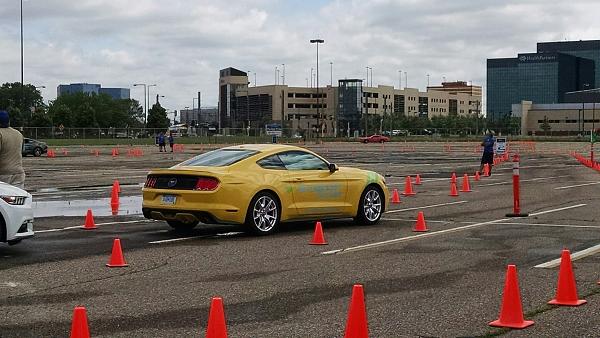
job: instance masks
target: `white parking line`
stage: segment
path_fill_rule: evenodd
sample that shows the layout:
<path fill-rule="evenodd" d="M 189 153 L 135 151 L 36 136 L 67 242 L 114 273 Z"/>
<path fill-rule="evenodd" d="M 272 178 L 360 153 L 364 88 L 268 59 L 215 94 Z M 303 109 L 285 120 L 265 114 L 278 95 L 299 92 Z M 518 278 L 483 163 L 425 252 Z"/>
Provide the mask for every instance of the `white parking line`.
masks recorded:
<path fill-rule="evenodd" d="M 431 232 L 410 236 L 378 242 L 341 249 L 333 250 L 320 253 L 326 255 L 345 253 L 350 252 L 363 250 L 392 244 L 414 240 L 429 237 L 450 233 L 457 232 L 486 225 L 501 223 L 510 220 L 509 217 L 495 220 L 477 223 L 469 225 L 454 228 Z M 585 204 L 578 204 L 578 205 L 548 210 L 536 213 L 530 214 L 532 216 L 548 213 L 556 212 L 579 207 L 587 205 Z"/>
<path fill-rule="evenodd" d="M 193 239 L 209 237 L 208 235 L 202 235 L 200 236 L 195 236 L 178 238 L 162 240 L 147 242 L 150 244 L 158 244 L 175 242 Z"/>
<path fill-rule="evenodd" d="M 504 223 L 499 223 L 497 224 L 508 225 L 523 225 L 532 226 L 553 227 L 557 227 L 578 228 L 593 228 L 600 229 L 600 226 L 586 225 L 580 225 L 560 224 L 556 224 L 534 223 L 529 223 L 507 222 L 502 222 Z M 429 220 L 426 222 L 430 222 Z"/>
<path fill-rule="evenodd" d="M 385 214 L 402 212 L 415 210 L 426 209 L 431 208 L 458 204 L 467 203 L 468 201 L 463 200 L 461 201 L 451 202 L 447 203 L 437 204 L 411 208 L 392 210 L 386 211 Z"/>
<path fill-rule="evenodd" d="M 574 253 L 571 254 L 571 261 L 572 261 L 586 257 L 597 253 L 600 252 L 600 245 L 596 245 L 596 246 L 591 247 L 581 251 Z M 556 267 L 560 265 L 561 260 L 562 259 L 558 258 L 548 262 L 536 265 L 535 268 L 552 268 Z"/>
<path fill-rule="evenodd" d="M 569 177 L 569 175 L 560 175 L 562 176 L 544 177 L 530 179 L 520 180 L 520 182 L 532 182 L 546 180 L 560 178 Z M 496 182 L 498 183 L 494 183 L 477 185 L 478 187 L 489 186 L 501 185 L 512 184 L 512 182 Z"/>
<path fill-rule="evenodd" d="M 556 190 L 567 189 L 571 188 L 584 186 L 595 185 L 600 184 L 600 182 L 595 182 L 591 183 L 582 184 L 567 186 L 553 188 Z"/>
<path fill-rule="evenodd" d="M 69 230 L 83 228 L 83 225 L 77 225 L 79 226 L 74 226 L 54 229 L 40 230 L 35 231 L 36 234 L 39 233 L 55 232 Z M 150 222 L 154 220 L 134 220 L 132 221 L 112 222 L 100 223 L 96 223 L 97 226 L 107 225 L 120 224 L 141 223 L 139 222 Z"/>

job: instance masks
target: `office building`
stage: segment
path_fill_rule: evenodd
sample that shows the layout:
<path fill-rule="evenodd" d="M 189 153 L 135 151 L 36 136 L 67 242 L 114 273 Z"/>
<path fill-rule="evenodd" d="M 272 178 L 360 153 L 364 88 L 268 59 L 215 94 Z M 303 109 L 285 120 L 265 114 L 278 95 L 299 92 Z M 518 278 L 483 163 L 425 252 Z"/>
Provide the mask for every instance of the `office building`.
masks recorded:
<path fill-rule="evenodd" d="M 57 87 L 57 96 L 60 96 L 64 94 L 83 93 L 89 95 L 95 94 L 96 95 L 102 94 L 106 94 L 110 96 L 114 99 L 130 99 L 130 88 L 102 88 L 100 84 L 76 83 L 66 85 L 62 84 Z"/>
<path fill-rule="evenodd" d="M 395 115 L 416 116 L 427 118 L 438 116 L 458 115 L 465 116 L 479 112 L 481 108 L 481 86 L 468 85 L 464 82 L 448 83 L 438 87 L 430 87 L 426 93 L 414 88 L 397 89 L 392 86 L 380 85 L 376 87 L 364 86 L 362 79 L 349 79 L 339 80 L 337 87 L 327 86 L 318 88 L 302 87 L 292 87 L 285 85 L 272 85 L 248 87 L 246 73 L 232 68 L 228 68 L 221 71 L 220 81 L 219 114 L 221 128 L 244 129 L 249 126 L 254 129 L 263 128 L 267 124 L 280 124 L 289 134 L 335 136 L 352 136 L 357 132 L 361 134 L 365 127 L 360 124 L 364 115 L 385 117 Z"/>
<path fill-rule="evenodd" d="M 521 135 L 545 135 L 562 136 L 589 135 L 590 131 L 600 129 L 600 103 L 570 103 L 548 104 L 537 104 L 531 101 L 522 101 L 521 103 L 512 105 L 512 110 L 515 116 L 521 117 Z"/>
<path fill-rule="evenodd" d="M 206 125 L 217 126 L 218 122 L 218 111 L 217 107 L 203 107 L 200 109 L 196 108 L 192 109 L 183 109 L 179 111 L 179 116 L 177 120 L 181 123 L 190 126 L 201 126 Z"/>
<path fill-rule="evenodd" d="M 511 113 L 512 105 L 524 101 L 531 101 L 537 104 L 552 104 L 565 102 L 565 93 L 593 88 L 600 79 L 597 75 L 600 59 L 600 41 L 574 41 L 570 42 L 539 43 L 537 53 L 523 53 L 514 58 L 487 59 L 487 114 L 490 119 L 497 120 Z"/>

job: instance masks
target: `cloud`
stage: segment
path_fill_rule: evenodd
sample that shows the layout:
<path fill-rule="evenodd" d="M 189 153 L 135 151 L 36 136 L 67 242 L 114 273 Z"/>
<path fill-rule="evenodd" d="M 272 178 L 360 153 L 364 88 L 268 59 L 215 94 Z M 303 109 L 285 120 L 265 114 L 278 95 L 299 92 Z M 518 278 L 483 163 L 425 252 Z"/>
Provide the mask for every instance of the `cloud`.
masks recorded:
<path fill-rule="evenodd" d="M 310 0 L 306 1 L 244 0 L 226 2 L 203 0 L 134 0 L 121 1 L 99 0 L 29 0 L 24 3 L 25 33 L 25 81 L 47 87 L 43 93 L 47 99 L 54 98 L 57 84 L 73 82 L 98 82 L 105 86 L 130 86 L 136 82 L 157 83 L 152 92 L 167 96 L 163 101 L 170 110 L 189 106 L 197 91 L 202 91 L 203 105 L 216 105 L 218 92 L 218 70 L 230 66 L 257 74 L 258 85 L 274 83 L 275 67 L 285 63 L 287 85 L 305 85 L 315 61 L 315 47 L 308 40 L 319 36 L 326 43 L 319 46 L 321 84 L 329 84 L 332 61 L 334 84 L 338 78 L 366 78 L 366 66 L 373 67 L 373 84 L 398 85 L 398 70 L 407 71 L 409 86 L 424 89 L 429 73 L 431 84 L 439 83 L 442 79 L 471 81 L 485 86 L 486 58 L 513 57 L 520 52 L 534 52 L 538 41 L 596 39 L 600 25 L 595 16 L 600 8 L 600 4 L 590 0 L 567 2 L 492 0 L 477 2 L 462 0 L 449 1 L 435 0 Z M 16 1 L 0 7 L 0 44 L 0 80 L 20 81 L 19 24 L 19 7 Z M 142 91 L 132 87 L 132 97 L 142 100 Z"/>

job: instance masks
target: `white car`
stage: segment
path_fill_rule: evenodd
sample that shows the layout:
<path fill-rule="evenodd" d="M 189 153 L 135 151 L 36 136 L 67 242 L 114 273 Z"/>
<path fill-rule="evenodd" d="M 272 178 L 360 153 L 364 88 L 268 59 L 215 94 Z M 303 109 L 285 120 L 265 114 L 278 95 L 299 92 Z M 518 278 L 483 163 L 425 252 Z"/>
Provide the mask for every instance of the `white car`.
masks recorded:
<path fill-rule="evenodd" d="M 0 181 L 0 242 L 6 242 L 11 245 L 19 242 L 34 235 L 33 226 L 33 222 L 32 195 L 21 189 Z"/>

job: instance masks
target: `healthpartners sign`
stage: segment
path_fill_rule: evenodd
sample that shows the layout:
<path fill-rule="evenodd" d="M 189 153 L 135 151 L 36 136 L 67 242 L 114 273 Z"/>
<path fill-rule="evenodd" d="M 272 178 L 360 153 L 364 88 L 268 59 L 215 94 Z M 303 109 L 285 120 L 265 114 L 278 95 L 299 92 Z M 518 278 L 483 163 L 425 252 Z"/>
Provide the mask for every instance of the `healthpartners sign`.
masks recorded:
<path fill-rule="evenodd" d="M 527 63 L 544 62 L 556 62 L 558 58 L 554 55 L 529 54 L 519 54 L 518 58 L 519 62 Z"/>

